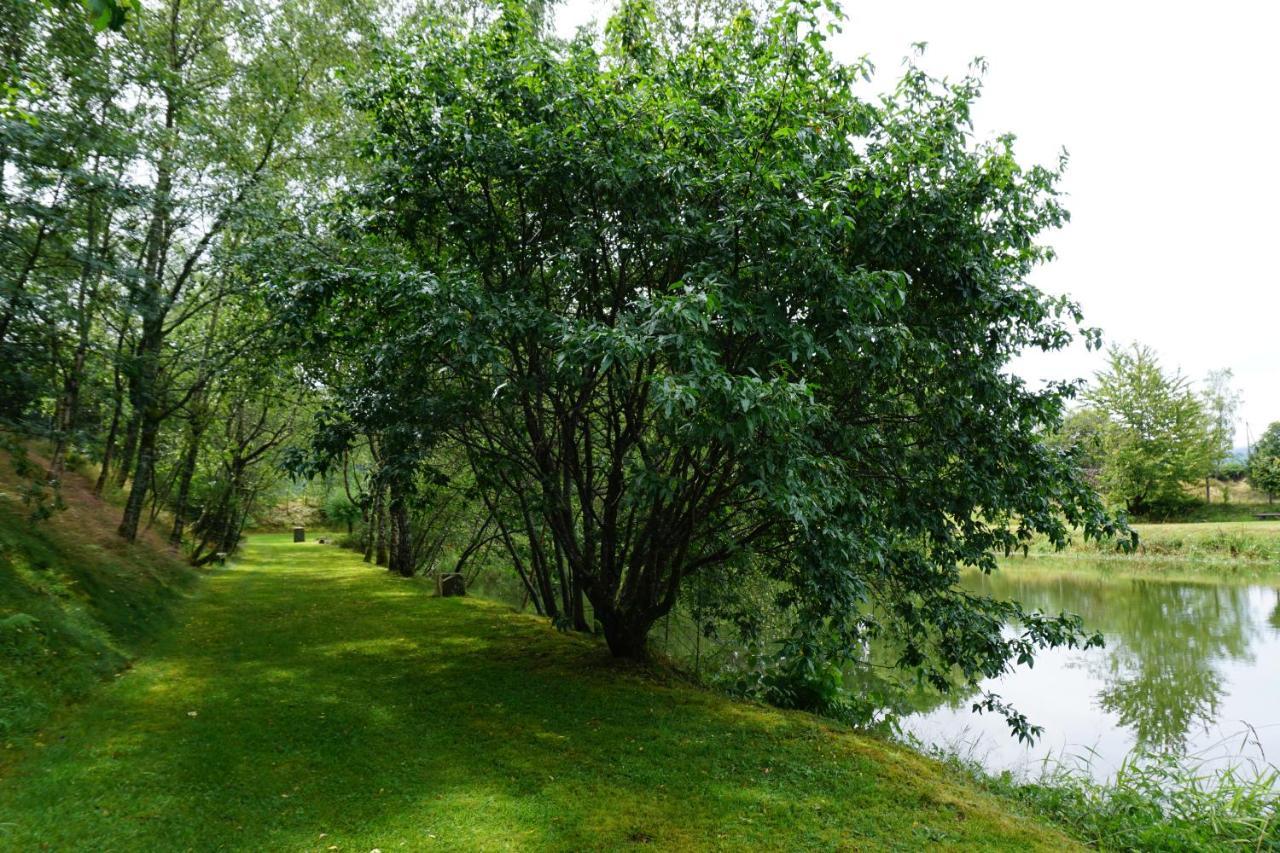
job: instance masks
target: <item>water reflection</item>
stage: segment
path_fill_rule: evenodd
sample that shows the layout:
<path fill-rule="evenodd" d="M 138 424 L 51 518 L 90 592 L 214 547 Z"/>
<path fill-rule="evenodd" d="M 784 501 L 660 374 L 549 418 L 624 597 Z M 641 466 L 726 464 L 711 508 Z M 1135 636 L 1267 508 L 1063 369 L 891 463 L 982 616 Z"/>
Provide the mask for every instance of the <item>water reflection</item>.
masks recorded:
<path fill-rule="evenodd" d="M 1088 572 L 1064 572 L 1051 561 L 1020 561 L 992 576 L 973 575 L 964 582 L 969 589 L 1047 612 L 1069 611 L 1080 614 L 1088 627 L 1105 633 L 1106 648 L 1087 652 L 1061 650 L 1044 654 L 1033 671 L 1022 670 L 988 686 L 1010 699 L 1047 731 L 1041 754 L 1076 745 L 1111 753 L 1113 762 L 1134 746 L 1173 752 L 1195 751 L 1245 724 L 1264 727 L 1280 723 L 1280 677 L 1280 590 L 1271 587 L 1116 578 Z M 911 728 L 941 742 L 977 729 L 990 748 L 1009 759 L 1009 745 L 995 743 L 990 721 L 968 714 L 969 701 L 952 701 L 917 720 Z M 1269 728 L 1271 741 L 1280 741 L 1280 727 Z M 1280 755 L 1280 743 L 1273 743 L 1273 751 Z"/>
<path fill-rule="evenodd" d="M 1131 617 L 1114 629 L 1117 638 L 1112 653 L 1106 657 L 1106 686 L 1098 696 L 1102 708 L 1116 713 L 1122 725 L 1134 730 L 1139 745 L 1170 751 L 1184 751 L 1192 725 L 1206 730 L 1217 718 L 1224 689 L 1219 661 L 1226 659 L 1252 663 L 1248 645 L 1260 629 L 1251 619 L 1246 590 L 1228 587 L 1206 588 L 1143 583 L 1130 610 Z"/>
<path fill-rule="evenodd" d="M 1224 660 L 1251 662 L 1250 645 L 1262 628 L 1249 606 L 1249 587 L 1208 584 L 1174 583 L 1136 579 L 1112 580 L 1077 576 L 1045 576 L 1033 571 L 1014 569 L 991 576 L 970 578 L 969 586 L 997 598 L 1018 600 L 1028 607 L 1053 612 L 1064 610 L 1080 614 L 1091 629 L 1102 631 L 1108 640 L 1105 654 L 1086 657 L 1081 660 L 1104 685 L 1096 697 L 1101 708 L 1116 715 L 1121 725 L 1133 731 L 1137 745 L 1164 750 L 1182 751 L 1193 726 L 1204 728 L 1216 720 L 1224 687 L 1218 663 Z"/>

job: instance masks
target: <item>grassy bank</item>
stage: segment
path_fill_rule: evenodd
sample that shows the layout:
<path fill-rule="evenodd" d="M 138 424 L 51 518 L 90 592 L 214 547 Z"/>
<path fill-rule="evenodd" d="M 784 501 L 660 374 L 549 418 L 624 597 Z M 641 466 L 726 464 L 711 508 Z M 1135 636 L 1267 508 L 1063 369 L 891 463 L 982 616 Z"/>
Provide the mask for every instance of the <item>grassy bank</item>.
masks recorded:
<path fill-rule="evenodd" d="M 1166 754 L 1134 752 L 1106 782 L 1093 778 L 1086 767 L 1064 763 L 1046 763 L 1038 776 L 1028 778 L 1005 772 L 991 775 L 977 762 L 954 753 L 936 751 L 937 757 L 977 786 L 1022 804 L 1065 828 L 1072 835 L 1101 850 L 1166 851 L 1280 851 L 1280 773 L 1272 765 L 1256 775 L 1236 769 L 1212 769 L 1195 759 Z"/>
<path fill-rule="evenodd" d="M 1005 803 L 907 749 L 861 737 L 812 717 L 737 702 L 648 671 L 618 669 L 591 640 L 557 633 L 544 622 L 480 600 L 432 599 L 423 583 L 397 580 L 337 548 L 288 542 L 285 536 L 252 537 L 241 560 L 211 577 L 177 629 L 155 645 L 147 658 L 14 759 L 0 778 L 0 846 L 66 849 L 267 849 L 282 850 L 553 849 L 897 849 L 1070 850 L 1066 837 L 1011 812 Z"/>
<path fill-rule="evenodd" d="M 84 697 L 103 681 L 123 669 L 144 645 L 170 625 L 173 608 L 196 575 L 179 558 L 151 536 L 135 546 L 126 545 L 115 533 L 118 511 L 92 496 L 87 480 L 68 473 L 62 490 L 66 508 L 47 521 L 33 522 L 19 496 L 22 485 L 13 475 L 6 460 L 0 459 L 0 743 L 8 747 L 27 738 L 67 703 Z"/>
<path fill-rule="evenodd" d="M 1131 554 L 1118 552 L 1113 542 L 1086 542 L 1078 535 L 1066 551 L 1056 553 L 1047 541 L 1038 541 L 1030 548 L 1030 557 L 1048 556 L 1095 561 L 1108 561 L 1158 571 L 1164 568 L 1185 572 L 1208 571 L 1212 573 L 1228 572 L 1252 576 L 1280 573 L 1280 521 L 1141 523 L 1132 525 L 1141 537 L 1137 551 Z"/>
<path fill-rule="evenodd" d="M 1169 522 L 1248 522 L 1257 520 L 1256 515 L 1280 512 L 1280 504 L 1259 500 L 1245 502 L 1219 503 L 1208 504 L 1202 503 L 1191 504 L 1175 518 L 1167 519 L 1149 519 L 1158 523 Z"/>

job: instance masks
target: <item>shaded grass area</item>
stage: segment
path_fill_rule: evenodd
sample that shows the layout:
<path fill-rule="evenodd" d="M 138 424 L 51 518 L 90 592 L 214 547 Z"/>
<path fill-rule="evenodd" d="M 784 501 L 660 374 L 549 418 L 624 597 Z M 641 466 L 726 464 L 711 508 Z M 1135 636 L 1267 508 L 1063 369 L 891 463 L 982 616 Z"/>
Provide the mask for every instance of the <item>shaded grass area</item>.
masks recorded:
<path fill-rule="evenodd" d="M 84 697 L 104 679 L 124 668 L 141 647 L 171 624 L 173 608 L 197 575 L 174 553 L 152 538 L 131 547 L 115 534 L 116 511 L 92 496 L 87 481 L 69 473 L 62 490 L 66 508 L 47 520 L 34 522 L 18 495 L 21 487 L 5 464 L 0 461 L 0 743 L 10 746 L 27 738 L 64 704 Z"/>
<path fill-rule="evenodd" d="M 1070 850 L 1067 838 L 1010 812 L 1004 802 L 958 781 L 940 763 L 811 717 L 733 701 L 647 670 L 619 669 L 593 640 L 556 633 L 545 622 L 484 601 L 432 598 L 422 583 L 395 579 L 340 548 L 288 542 L 286 536 L 254 536 L 235 565 L 215 573 L 176 629 L 143 661 L 11 763 L 0 779 L 0 846 L 66 849 L 478 850 L 497 849 L 885 849 Z"/>

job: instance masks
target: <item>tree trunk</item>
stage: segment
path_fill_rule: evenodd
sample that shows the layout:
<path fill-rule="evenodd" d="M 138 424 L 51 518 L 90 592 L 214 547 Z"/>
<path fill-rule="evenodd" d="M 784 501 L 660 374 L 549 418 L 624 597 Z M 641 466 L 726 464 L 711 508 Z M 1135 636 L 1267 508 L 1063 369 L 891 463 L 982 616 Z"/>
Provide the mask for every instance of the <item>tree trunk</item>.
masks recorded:
<path fill-rule="evenodd" d="M 120 362 L 126 335 L 126 326 L 122 323 L 114 358 L 113 373 L 113 412 L 106 441 L 104 447 L 99 477 L 95 483 L 93 491 L 96 496 L 101 496 L 110 475 L 110 469 L 114 456 L 115 446 L 124 405 L 124 388 L 120 367 Z"/>
<path fill-rule="evenodd" d="M 191 484 L 198 459 L 200 442 L 203 431 L 203 424 L 193 423 L 186 452 L 180 464 L 178 487 L 173 509 L 174 515 L 174 522 L 169 541 L 172 546 L 177 547 L 181 545 L 183 537 Z"/>
<path fill-rule="evenodd" d="M 42 220 L 37 233 L 34 245 L 23 268 L 11 288 L 12 294 L 10 303 L 4 314 L 0 316 L 0 343 L 4 342 L 7 338 L 10 325 L 18 315 L 20 304 L 25 294 L 25 287 L 38 260 L 41 253 L 41 248 L 49 229 L 48 223 Z M 56 201 L 61 190 L 62 179 L 60 179 L 57 192 L 54 197 Z"/>
<path fill-rule="evenodd" d="M 100 472 L 93 488 L 94 496 L 101 496 L 108 479 L 113 458 L 122 406 L 122 399 L 117 395 L 102 456 Z"/>
<path fill-rule="evenodd" d="M 76 301 L 76 344 L 69 369 L 66 374 L 61 402 L 61 418 L 56 428 L 55 441 L 50 461 L 50 480 L 60 480 L 64 471 L 65 459 L 72 432 L 79 418 L 81 391 L 87 355 L 90 347 L 94 312 L 101 275 L 97 262 L 97 251 L 105 256 L 109 248 L 108 237 L 104 236 L 99 247 L 98 238 L 102 225 L 99 221 L 99 197 L 95 190 L 88 204 L 84 255 Z M 93 176 L 96 180 L 100 173 L 101 157 L 100 153 L 94 156 Z M 105 234 L 110 235 L 111 217 L 108 213 L 105 225 Z"/>
<path fill-rule="evenodd" d="M 624 619 L 614 613 L 597 610 L 597 617 L 600 621 L 606 641 L 611 653 L 614 657 L 637 661 L 645 661 L 648 657 L 648 635 L 652 622 Z"/>
<path fill-rule="evenodd" d="M 403 577 L 412 577 L 415 569 L 409 520 L 408 508 L 404 499 L 393 491 L 390 502 L 391 540 L 389 570 Z"/>
<path fill-rule="evenodd" d="M 364 513 L 365 522 L 363 556 L 363 561 L 367 563 L 372 561 L 377 542 L 377 520 L 380 509 L 380 491 L 375 486 L 371 501 L 366 501 Z"/>
<path fill-rule="evenodd" d="M 157 397 L 160 374 L 159 361 L 165 338 L 166 297 L 163 284 L 166 257 L 172 235 L 170 230 L 174 163 L 174 132 L 177 122 L 177 97 L 165 86 L 165 133 L 157 167 L 157 176 L 144 244 L 141 284 L 137 297 L 142 323 L 130 379 L 130 395 L 139 434 L 139 452 L 132 485 L 119 531 L 121 536 L 131 542 L 135 542 L 142 509 L 154 465 L 155 446 L 161 419 Z M 170 13 L 170 70 L 179 70 L 175 38 L 179 7 L 174 3 Z M 127 466 L 122 466 L 121 475 L 125 473 Z"/>
<path fill-rule="evenodd" d="M 138 456 L 131 487 L 118 533 L 129 542 L 135 542 L 142 515 L 143 508 L 153 476 L 157 438 L 160 430 L 160 421 L 158 417 L 149 412 L 144 415 L 140 430 Z"/>
<path fill-rule="evenodd" d="M 246 463 L 237 457 L 232 463 L 229 488 L 232 498 L 229 511 L 226 517 L 220 541 L 220 552 L 228 554 L 232 553 L 238 546 L 242 528 L 254 497 L 245 486 L 244 479 Z"/>
<path fill-rule="evenodd" d="M 52 483 L 60 480 L 65 469 L 65 460 L 69 438 L 68 431 L 68 401 L 65 383 L 64 390 L 58 397 L 55 407 L 52 432 L 53 436 L 53 445 L 51 450 L 48 469 L 46 473 L 47 480 Z"/>
<path fill-rule="evenodd" d="M 574 629 L 581 632 L 591 632 L 591 626 L 588 622 L 585 615 L 585 596 L 581 584 L 575 577 L 572 582 L 573 591 L 572 596 L 572 620 Z"/>
<path fill-rule="evenodd" d="M 60 409 L 60 419 L 56 429 L 55 442 L 50 461 L 50 480 L 60 480 L 64 472 L 67 451 L 72 431 L 79 416 L 81 389 L 85 360 L 88 348 L 88 341 L 84 340 L 77 348 L 72 364 L 65 381 Z"/>
<path fill-rule="evenodd" d="M 389 533 L 388 512 L 386 504 L 385 489 L 379 488 L 376 497 L 376 510 L 374 523 L 375 529 L 375 566 L 387 566 L 389 561 L 388 545 Z"/>
<path fill-rule="evenodd" d="M 137 449 L 141 411 L 134 410 L 127 424 L 124 441 L 119 459 L 119 466 L 115 476 L 115 485 L 119 488 L 123 488 L 137 459 Z"/>

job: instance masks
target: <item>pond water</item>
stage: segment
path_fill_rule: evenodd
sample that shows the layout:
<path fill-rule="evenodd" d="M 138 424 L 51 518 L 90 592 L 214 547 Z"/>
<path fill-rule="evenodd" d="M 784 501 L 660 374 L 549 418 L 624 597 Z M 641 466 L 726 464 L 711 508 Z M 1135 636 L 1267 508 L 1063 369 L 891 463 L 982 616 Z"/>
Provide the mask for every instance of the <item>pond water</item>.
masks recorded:
<path fill-rule="evenodd" d="M 967 588 L 1048 612 L 1070 611 L 1082 616 L 1087 627 L 1105 634 L 1104 649 L 1044 651 L 1032 667 L 983 684 L 1045 729 L 1032 747 L 1011 738 L 1002 717 L 972 713 L 973 697 L 955 697 L 932 709 L 906 718 L 903 728 L 923 741 L 968 753 L 991 770 L 1035 771 L 1045 758 L 1076 764 L 1098 777 L 1107 777 L 1134 747 L 1188 755 L 1211 767 L 1234 763 L 1246 773 L 1269 762 L 1280 765 L 1280 585 L 1173 581 L 1116 577 L 1100 571 L 1063 571 L 1063 560 L 1031 560 L 1015 562 L 992 576 L 974 575 L 965 579 Z"/>

